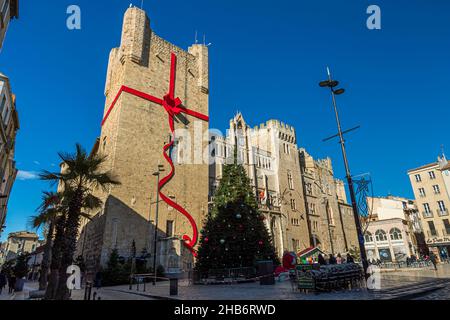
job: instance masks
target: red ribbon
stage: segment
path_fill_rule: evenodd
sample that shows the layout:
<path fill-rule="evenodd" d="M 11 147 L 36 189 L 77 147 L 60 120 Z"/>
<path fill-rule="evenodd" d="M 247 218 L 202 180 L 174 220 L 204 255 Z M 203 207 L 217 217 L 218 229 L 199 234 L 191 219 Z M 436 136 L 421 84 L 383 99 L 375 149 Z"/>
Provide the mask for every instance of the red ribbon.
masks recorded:
<path fill-rule="evenodd" d="M 102 126 L 104 125 L 114 107 L 122 93 L 125 92 L 157 104 L 163 106 L 168 114 L 168 119 L 172 137 L 171 141 L 163 147 L 163 156 L 169 164 L 171 168 L 170 173 L 161 180 L 158 186 L 158 191 L 161 198 L 170 206 L 185 216 L 189 221 L 193 230 L 193 234 L 192 238 L 187 235 L 183 235 L 184 245 L 191 251 L 194 256 L 198 256 L 194 248 L 198 240 L 198 229 L 194 219 L 185 209 L 165 195 L 161 190 L 173 177 L 175 173 L 174 165 L 170 157 L 166 152 L 173 146 L 175 137 L 174 128 L 174 116 L 183 113 L 205 121 L 209 121 L 209 117 L 205 115 L 189 109 L 185 108 L 179 98 L 175 98 L 174 94 L 175 90 L 176 66 L 177 56 L 173 53 L 171 53 L 171 66 L 170 75 L 169 92 L 161 99 L 126 86 L 121 86 L 119 91 L 108 110 L 102 122 Z"/>

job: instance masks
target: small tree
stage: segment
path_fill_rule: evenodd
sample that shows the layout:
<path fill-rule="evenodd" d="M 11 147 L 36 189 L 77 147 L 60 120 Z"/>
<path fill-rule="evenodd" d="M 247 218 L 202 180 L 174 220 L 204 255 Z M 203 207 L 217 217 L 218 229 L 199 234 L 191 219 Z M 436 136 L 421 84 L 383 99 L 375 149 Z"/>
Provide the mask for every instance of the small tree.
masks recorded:
<path fill-rule="evenodd" d="M 22 254 L 20 255 L 19 255 L 16 261 L 16 263 L 13 269 L 13 272 L 15 276 L 19 279 L 26 277 L 29 271 L 28 261 L 30 260 L 29 254 Z"/>
<path fill-rule="evenodd" d="M 244 167 L 236 162 L 237 155 L 235 149 L 235 162 L 224 166 L 222 179 L 216 193 L 212 211 L 208 216 L 201 236 L 196 269 L 202 273 L 206 273 L 211 269 L 216 269 L 246 267 L 253 267 L 258 260 L 270 260 L 278 262 L 273 245 L 272 240 L 264 223 L 264 216 L 259 213 L 255 195 L 251 186 Z"/>

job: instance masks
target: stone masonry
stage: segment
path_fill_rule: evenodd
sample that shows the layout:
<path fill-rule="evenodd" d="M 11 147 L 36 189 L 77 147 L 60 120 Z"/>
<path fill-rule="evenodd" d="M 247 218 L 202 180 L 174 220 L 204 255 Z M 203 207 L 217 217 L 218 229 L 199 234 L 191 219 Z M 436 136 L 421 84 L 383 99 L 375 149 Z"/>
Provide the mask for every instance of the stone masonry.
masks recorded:
<path fill-rule="evenodd" d="M 157 186 L 157 178 L 152 174 L 163 164 L 165 171 L 161 173 L 161 179 L 170 173 L 170 167 L 163 155 L 163 147 L 172 138 L 168 120 L 168 114 L 162 106 L 123 92 L 102 127 L 101 132 L 92 152 L 107 156 L 104 168 L 117 177 L 121 184 L 105 192 L 96 191 L 105 202 L 103 210 L 97 213 L 90 223 L 83 222 L 77 253 L 84 256 L 88 268 L 94 270 L 105 264 L 112 250 L 116 248 L 121 256 L 130 257 L 133 240 L 135 242 L 137 255 L 142 252 L 153 253 Z M 105 115 L 120 89 L 124 85 L 162 99 L 169 91 L 171 53 L 177 55 L 175 96 L 180 98 L 185 107 L 208 116 L 209 79 L 208 66 L 208 47 L 196 43 L 186 51 L 157 36 L 150 27 L 149 19 L 143 10 L 133 7 L 125 12 L 120 48 L 111 49 L 105 88 Z M 163 189 L 163 193 L 187 210 L 194 218 L 200 231 L 203 219 L 207 212 L 208 192 L 208 165 L 202 160 L 203 150 L 207 149 L 208 141 L 201 138 L 208 127 L 208 122 L 186 115 L 175 116 L 175 130 L 185 129 L 192 138 L 191 162 L 175 165 L 175 175 Z M 189 270 L 193 263 L 193 256 L 182 244 L 183 234 L 192 237 L 192 228 L 187 218 L 161 200 L 159 206 L 157 256 L 158 263 L 169 269 Z"/>

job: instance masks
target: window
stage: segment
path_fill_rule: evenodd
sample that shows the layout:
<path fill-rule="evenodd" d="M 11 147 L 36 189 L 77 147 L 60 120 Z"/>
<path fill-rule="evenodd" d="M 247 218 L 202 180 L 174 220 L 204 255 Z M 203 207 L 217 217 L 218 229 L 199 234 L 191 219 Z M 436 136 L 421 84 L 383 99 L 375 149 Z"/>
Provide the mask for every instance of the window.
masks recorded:
<path fill-rule="evenodd" d="M 437 236 L 437 232 L 435 228 L 434 222 L 432 221 L 428 221 L 428 225 L 430 230 L 430 235 L 433 236 Z"/>
<path fill-rule="evenodd" d="M 431 172 L 428 172 L 430 179 L 433 180 L 436 178 L 434 171 L 429 171 Z"/>
<path fill-rule="evenodd" d="M 387 241 L 387 236 L 385 231 L 380 229 L 375 232 L 375 237 L 376 241 L 380 242 L 381 241 Z"/>
<path fill-rule="evenodd" d="M 415 176 L 416 182 L 421 182 L 422 181 L 421 178 L 420 174 L 416 174 Z"/>
<path fill-rule="evenodd" d="M 173 225 L 174 227 L 174 221 L 170 220 L 167 220 L 166 223 L 166 233 L 167 237 L 173 237 L 174 230 Z"/>
<path fill-rule="evenodd" d="M 294 187 L 292 174 L 289 170 L 287 174 L 288 182 L 289 189 L 294 190 Z"/>
<path fill-rule="evenodd" d="M 313 195 L 313 192 L 311 183 L 305 183 L 306 187 L 306 191 L 307 195 Z"/>
<path fill-rule="evenodd" d="M 310 203 L 310 214 L 315 214 L 315 211 L 316 207 L 314 203 Z"/>
<path fill-rule="evenodd" d="M 439 215 L 447 215 L 447 211 L 444 201 L 443 202 L 442 200 L 437 202 L 438 204 L 439 209 L 438 210 Z"/>
<path fill-rule="evenodd" d="M 440 190 L 439 185 L 433 185 L 433 189 L 435 194 L 440 194 Z"/>
<path fill-rule="evenodd" d="M 296 210 L 297 209 L 296 204 L 296 203 L 295 199 L 291 199 L 290 204 L 291 202 L 291 208 L 292 210 Z"/>
<path fill-rule="evenodd" d="M 425 189 L 423 188 L 419 188 L 419 193 L 420 197 L 426 197 Z"/>
<path fill-rule="evenodd" d="M 432 217 L 432 215 L 430 207 L 428 203 L 424 203 L 423 205 L 424 209 L 424 217 Z"/>
<path fill-rule="evenodd" d="M 402 239 L 402 235 L 401 231 L 397 228 L 392 228 L 389 233 L 390 233 L 390 239 L 393 240 L 400 240 Z"/>
<path fill-rule="evenodd" d="M 1 101 L 0 108 L 0 114 L 3 114 L 3 111 L 6 104 L 6 96 L 3 96 Z"/>
<path fill-rule="evenodd" d="M 371 233 L 370 232 L 366 232 L 364 238 L 365 238 L 365 242 L 369 243 L 373 242 L 373 237 Z"/>
<path fill-rule="evenodd" d="M 450 235 L 450 224 L 448 219 L 443 219 L 443 221 L 445 229 L 447 235 Z"/>

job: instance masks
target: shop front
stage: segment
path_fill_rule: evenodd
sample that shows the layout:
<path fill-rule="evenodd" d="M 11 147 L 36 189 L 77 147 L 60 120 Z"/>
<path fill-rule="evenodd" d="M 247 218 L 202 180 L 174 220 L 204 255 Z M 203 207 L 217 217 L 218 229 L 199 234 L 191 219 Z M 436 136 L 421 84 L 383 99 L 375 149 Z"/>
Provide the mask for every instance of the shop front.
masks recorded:
<path fill-rule="evenodd" d="M 432 252 L 438 257 L 441 262 L 446 261 L 449 259 L 450 251 L 450 237 L 435 237 L 433 238 L 428 238 L 426 242 L 430 252 Z"/>

